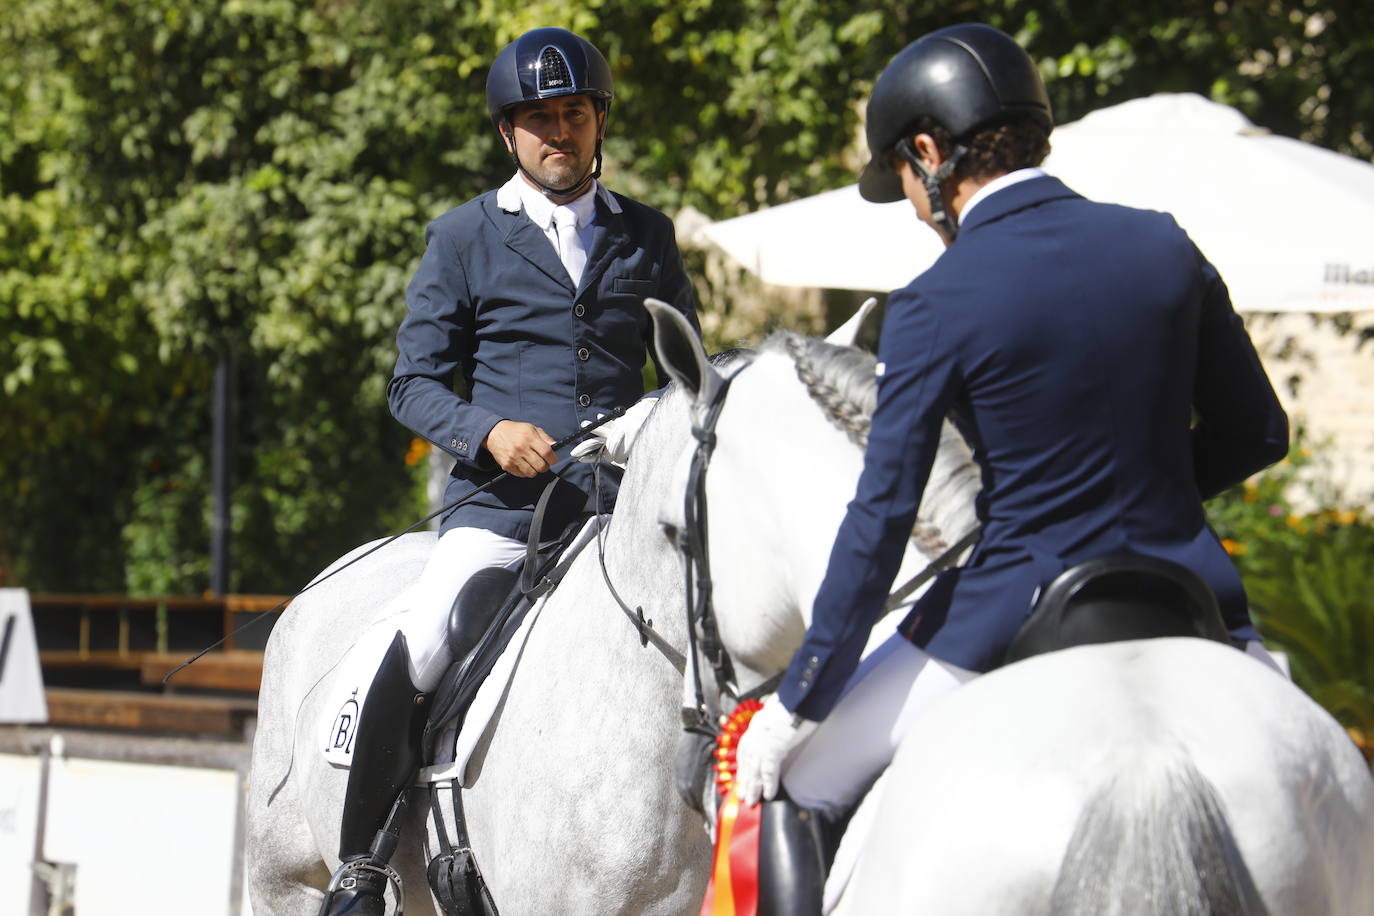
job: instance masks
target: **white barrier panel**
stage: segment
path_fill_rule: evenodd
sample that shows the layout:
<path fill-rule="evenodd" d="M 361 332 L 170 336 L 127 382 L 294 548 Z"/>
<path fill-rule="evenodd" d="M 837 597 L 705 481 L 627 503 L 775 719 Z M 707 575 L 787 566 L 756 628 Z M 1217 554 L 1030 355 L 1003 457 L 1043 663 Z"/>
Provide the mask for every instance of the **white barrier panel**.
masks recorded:
<path fill-rule="evenodd" d="M 44 856 L 51 863 L 75 863 L 75 912 L 83 916 L 174 916 L 230 914 L 232 873 L 235 860 L 236 821 L 240 789 L 236 771 L 56 758 L 51 760 Z"/>
<path fill-rule="evenodd" d="M 47 721 L 47 712 L 40 664 L 27 589 L 0 589 L 0 723 L 33 723 Z"/>
<path fill-rule="evenodd" d="M 34 881 L 31 866 L 36 849 L 39 814 L 39 799 L 42 770 L 41 758 L 10 755 L 0 755 L 0 913 L 27 916 L 31 911 Z"/>

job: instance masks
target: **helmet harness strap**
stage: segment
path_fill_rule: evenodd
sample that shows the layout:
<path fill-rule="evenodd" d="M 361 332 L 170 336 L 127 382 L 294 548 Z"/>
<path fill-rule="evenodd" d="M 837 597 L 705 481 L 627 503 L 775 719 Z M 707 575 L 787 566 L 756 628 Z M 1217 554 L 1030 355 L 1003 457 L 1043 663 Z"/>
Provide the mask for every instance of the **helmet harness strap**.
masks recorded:
<path fill-rule="evenodd" d="M 940 186 L 953 173 L 959 162 L 968 151 L 968 147 L 956 142 L 950 156 L 933 172 L 924 166 L 915 150 L 911 137 L 907 136 L 898 141 L 896 150 L 922 180 L 930 204 L 932 220 L 944 231 L 951 244 L 958 235 L 958 216 L 946 206 Z"/>
<path fill-rule="evenodd" d="M 602 149 L 604 126 L 609 117 L 610 100 L 597 100 L 595 104 L 604 117 L 602 131 L 598 132 L 593 166 L 584 176 L 566 188 L 555 188 L 541 182 L 524 167 L 516 152 L 512 123 L 508 111 L 503 112 L 497 128 L 506 142 L 509 154 L 518 172 L 543 192 L 546 197 L 553 198 L 567 199 L 579 196 L 585 188 L 602 174 Z"/>

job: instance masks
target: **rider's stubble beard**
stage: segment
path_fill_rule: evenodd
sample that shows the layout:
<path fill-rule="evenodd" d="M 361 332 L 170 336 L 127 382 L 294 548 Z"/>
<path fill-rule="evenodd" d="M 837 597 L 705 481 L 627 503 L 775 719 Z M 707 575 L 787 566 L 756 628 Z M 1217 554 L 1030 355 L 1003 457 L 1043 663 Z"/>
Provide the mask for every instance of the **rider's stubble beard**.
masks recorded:
<path fill-rule="evenodd" d="M 593 154 L 589 151 L 579 150 L 575 142 L 566 142 L 561 144 L 547 144 L 540 146 L 535 163 L 522 161 L 525 169 L 538 181 L 547 187 L 558 189 L 568 188 L 583 179 L 590 171 Z M 554 153 L 564 153 L 566 157 L 551 158 Z"/>

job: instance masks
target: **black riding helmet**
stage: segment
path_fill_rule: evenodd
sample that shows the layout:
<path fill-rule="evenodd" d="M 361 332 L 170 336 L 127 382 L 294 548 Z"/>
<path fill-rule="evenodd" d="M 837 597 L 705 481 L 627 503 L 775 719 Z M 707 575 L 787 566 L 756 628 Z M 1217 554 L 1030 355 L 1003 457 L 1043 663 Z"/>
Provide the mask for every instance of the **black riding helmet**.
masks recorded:
<path fill-rule="evenodd" d="M 929 192 L 933 180 L 937 190 L 931 206 L 939 213 L 938 183 L 947 177 L 966 148 L 960 143 L 984 126 L 1012 115 L 1028 115 L 1042 122 L 1048 132 L 1054 126 L 1048 97 L 1033 60 L 1009 35 L 985 24 L 960 24 L 928 33 L 899 52 L 880 75 L 867 105 L 866 134 L 871 157 L 860 178 L 860 192 L 867 201 L 888 202 L 904 198 L 900 178 L 888 160 L 922 117 L 929 117 L 949 131 L 956 141 L 957 151 L 939 177 L 923 175 Z"/>
<path fill-rule="evenodd" d="M 510 128 L 509 110 L 522 102 L 579 94 L 591 96 L 598 110 L 608 112 L 613 92 L 613 82 L 609 65 L 597 48 L 585 39 L 565 29 L 548 27 L 535 29 L 525 33 L 507 45 L 497 56 L 488 74 L 486 89 L 488 110 L 493 122 L 504 137 Z M 528 174 L 512 150 L 511 155 L 517 168 L 548 194 L 564 197 L 601 174 L 601 141 L 598 137 L 594 170 L 569 188 L 558 189 L 546 187 Z"/>

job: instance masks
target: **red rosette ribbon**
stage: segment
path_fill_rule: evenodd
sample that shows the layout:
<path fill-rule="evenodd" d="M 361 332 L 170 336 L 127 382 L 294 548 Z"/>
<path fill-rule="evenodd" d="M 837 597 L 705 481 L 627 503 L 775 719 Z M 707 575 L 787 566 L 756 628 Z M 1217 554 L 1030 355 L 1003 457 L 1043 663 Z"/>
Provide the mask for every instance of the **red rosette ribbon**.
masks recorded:
<path fill-rule="evenodd" d="M 734 784 L 737 772 L 737 754 L 739 741 L 753 716 L 761 709 L 763 704 L 759 701 L 750 699 L 741 702 L 729 716 L 725 718 L 718 736 L 715 754 L 715 775 L 717 791 L 722 796 L 726 795 Z"/>
<path fill-rule="evenodd" d="M 758 833 L 761 808 L 759 804 L 743 806 L 735 791 L 738 744 L 752 717 L 763 706 L 758 700 L 745 700 L 724 720 L 718 736 L 714 767 L 717 791 L 722 797 L 719 805 L 712 873 L 699 916 L 756 916 L 758 909 Z"/>

